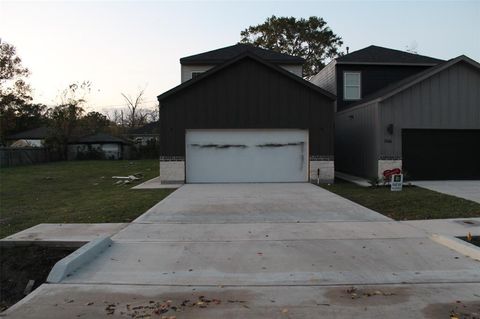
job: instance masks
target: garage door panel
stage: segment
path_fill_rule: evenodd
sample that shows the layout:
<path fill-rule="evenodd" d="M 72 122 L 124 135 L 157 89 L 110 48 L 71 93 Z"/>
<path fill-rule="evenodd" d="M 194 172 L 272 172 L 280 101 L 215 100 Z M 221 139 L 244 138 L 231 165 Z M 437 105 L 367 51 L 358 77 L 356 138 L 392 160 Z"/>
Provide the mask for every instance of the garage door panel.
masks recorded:
<path fill-rule="evenodd" d="M 462 130 L 418 129 L 404 129 L 402 132 L 402 151 L 403 167 L 406 172 L 416 179 L 480 179 L 480 130 Z"/>
<path fill-rule="evenodd" d="M 188 130 L 186 134 L 186 166 L 187 182 L 194 183 L 223 182 L 300 182 L 307 181 L 308 163 L 308 131 L 298 130 Z"/>

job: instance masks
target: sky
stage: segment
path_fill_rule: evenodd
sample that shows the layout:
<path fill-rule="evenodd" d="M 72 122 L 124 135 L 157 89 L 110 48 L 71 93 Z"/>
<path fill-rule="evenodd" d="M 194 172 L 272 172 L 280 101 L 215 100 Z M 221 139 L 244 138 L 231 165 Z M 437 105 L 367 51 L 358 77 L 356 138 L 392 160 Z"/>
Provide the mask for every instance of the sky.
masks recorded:
<path fill-rule="evenodd" d="M 25 66 L 31 70 L 29 82 L 34 90 L 34 101 L 54 105 L 58 100 L 59 92 L 71 83 L 87 80 L 93 82 L 87 109 L 103 112 L 125 105 L 121 93 L 135 96 L 141 89 L 145 89 L 144 107 L 155 107 L 156 96 L 181 83 L 179 58 L 234 44 L 240 40 L 240 32 L 249 26 L 259 24 L 272 15 L 301 17 L 318 16 L 324 18 L 333 32 L 342 37 L 344 43 L 342 51 L 348 46 L 351 52 L 373 44 L 403 50 L 409 47 L 415 47 L 419 54 L 448 59 L 464 54 L 480 62 L 480 0 L 472 1 L 223 1 L 141 1 L 35 2 L 11 2 L 0 0 L 0 39 L 14 45 Z"/>

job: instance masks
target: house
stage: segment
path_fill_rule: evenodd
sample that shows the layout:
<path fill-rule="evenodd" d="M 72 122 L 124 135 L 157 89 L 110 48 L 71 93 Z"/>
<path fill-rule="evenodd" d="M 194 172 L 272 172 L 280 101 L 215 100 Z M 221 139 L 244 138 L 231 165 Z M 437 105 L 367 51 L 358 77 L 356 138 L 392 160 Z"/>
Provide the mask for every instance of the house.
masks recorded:
<path fill-rule="evenodd" d="M 21 132 L 7 136 L 6 139 L 10 147 L 43 147 L 45 141 L 51 133 L 51 129 L 46 126 L 36 128 Z"/>
<path fill-rule="evenodd" d="M 181 81 L 182 83 L 195 77 L 212 68 L 217 65 L 222 64 L 236 57 L 240 54 L 249 52 L 254 54 L 260 58 L 266 61 L 281 67 L 301 77 L 303 67 L 304 59 L 299 57 L 283 54 L 273 51 L 260 48 L 247 44 L 242 44 L 238 44 L 210 51 L 182 58 L 180 59 L 181 69 Z"/>
<path fill-rule="evenodd" d="M 226 47 L 180 59 L 182 76 L 181 84 L 158 96 L 160 108 L 160 178 L 162 183 L 265 182 L 302 182 L 318 178 L 324 181 L 332 181 L 334 172 L 333 143 L 334 95 L 300 77 L 304 59 L 243 44 Z"/>
<path fill-rule="evenodd" d="M 355 175 L 372 178 L 381 177 L 386 170 L 400 167 L 413 179 L 480 179 L 480 64 L 464 55 L 447 61 L 396 50 L 374 46 L 370 47 L 348 54 L 333 61 L 311 79 L 313 83 L 337 96 L 335 122 L 335 160 L 336 170 Z"/>
<path fill-rule="evenodd" d="M 132 140 L 135 145 L 144 146 L 150 143 L 159 141 L 159 122 L 157 121 L 155 122 L 149 123 L 137 128 L 132 129 L 125 136 Z"/>
<path fill-rule="evenodd" d="M 128 157 L 129 147 L 129 143 L 123 139 L 104 133 L 95 133 L 74 139 L 68 143 L 68 159 L 99 159 L 103 158 L 108 159 L 123 159 Z"/>

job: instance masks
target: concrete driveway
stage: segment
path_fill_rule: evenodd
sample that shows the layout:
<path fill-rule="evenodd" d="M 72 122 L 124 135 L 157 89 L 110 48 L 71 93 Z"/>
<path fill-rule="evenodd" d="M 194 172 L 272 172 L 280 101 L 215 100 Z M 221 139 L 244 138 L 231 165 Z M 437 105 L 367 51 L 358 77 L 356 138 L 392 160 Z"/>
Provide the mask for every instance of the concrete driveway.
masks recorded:
<path fill-rule="evenodd" d="M 208 223 L 244 223 L 295 222 L 358 221 L 389 221 L 387 217 L 309 183 L 264 183 L 262 184 L 188 184 L 182 187 L 153 207 L 135 221 L 135 223 Z"/>
<path fill-rule="evenodd" d="M 472 314 L 480 309 L 480 262 L 431 240 L 426 227 L 394 221 L 311 184 L 226 184 L 222 185 L 184 185 L 112 237 L 114 243 L 102 253 L 57 284 L 45 284 L 7 312 L 6 318 L 96 318 L 108 316 L 114 318 L 145 318 L 165 316 L 169 318 L 320 318 L 447 318 L 457 309 L 464 314 Z M 480 234 L 477 224 L 457 222 L 460 235 L 469 231 Z M 453 229 L 444 225 L 441 229 Z"/>
<path fill-rule="evenodd" d="M 449 180 L 445 181 L 418 181 L 414 182 L 415 185 L 431 190 L 442 193 L 466 199 L 480 203 L 480 181 L 478 180 L 461 181 L 457 180 Z"/>

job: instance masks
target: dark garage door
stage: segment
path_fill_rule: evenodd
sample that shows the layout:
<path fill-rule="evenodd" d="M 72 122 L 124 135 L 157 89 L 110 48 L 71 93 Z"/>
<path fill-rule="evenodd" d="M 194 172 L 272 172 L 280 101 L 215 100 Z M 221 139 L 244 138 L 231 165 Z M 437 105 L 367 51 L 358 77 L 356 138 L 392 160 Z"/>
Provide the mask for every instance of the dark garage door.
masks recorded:
<path fill-rule="evenodd" d="M 480 130 L 441 130 L 419 129 L 404 129 L 402 132 L 402 150 L 403 168 L 413 179 L 424 180 L 430 179 L 434 180 L 445 179 L 480 179 Z"/>

